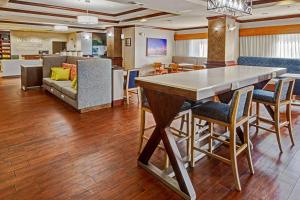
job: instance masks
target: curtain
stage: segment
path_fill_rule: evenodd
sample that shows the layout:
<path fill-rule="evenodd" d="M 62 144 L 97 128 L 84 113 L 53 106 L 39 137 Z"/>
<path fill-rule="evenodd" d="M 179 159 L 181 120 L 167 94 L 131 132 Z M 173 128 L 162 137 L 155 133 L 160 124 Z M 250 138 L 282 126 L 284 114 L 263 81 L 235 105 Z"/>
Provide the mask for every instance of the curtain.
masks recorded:
<path fill-rule="evenodd" d="M 300 34 L 283 34 L 279 35 L 274 35 L 254 36 L 240 37 L 240 56 L 266 57 L 287 58 L 300 58 Z"/>
<path fill-rule="evenodd" d="M 175 50 L 174 55 L 176 56 L 195 57 L 207 57 L 208 40 L 206 39 L 198 39 L 194 40 L 179 40 L 175 41 Z"/>

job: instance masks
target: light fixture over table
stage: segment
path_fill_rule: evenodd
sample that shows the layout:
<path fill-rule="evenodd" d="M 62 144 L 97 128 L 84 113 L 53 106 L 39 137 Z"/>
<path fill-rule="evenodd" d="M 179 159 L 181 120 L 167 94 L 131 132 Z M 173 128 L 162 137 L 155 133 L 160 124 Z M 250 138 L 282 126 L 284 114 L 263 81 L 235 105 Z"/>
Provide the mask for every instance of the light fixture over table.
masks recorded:
<path fill-rule="evenodd" d="M 79 24 L 83 24 L 94 25 L 98 24 L 98 17 L 89 15 L 89 4 L 91 3 L 90 0 L 84 0 L 84 1 L 86 5 L 86 15 L 78 16 L 77 17 L 77 21 Z"/>
<path fill-rule="evenodd" d="M 225 15 L 235 16 L 235 17 L 247 15 L 252 15 L 252 0 L 207 0 L 207 10 L 212 11 Z"/>

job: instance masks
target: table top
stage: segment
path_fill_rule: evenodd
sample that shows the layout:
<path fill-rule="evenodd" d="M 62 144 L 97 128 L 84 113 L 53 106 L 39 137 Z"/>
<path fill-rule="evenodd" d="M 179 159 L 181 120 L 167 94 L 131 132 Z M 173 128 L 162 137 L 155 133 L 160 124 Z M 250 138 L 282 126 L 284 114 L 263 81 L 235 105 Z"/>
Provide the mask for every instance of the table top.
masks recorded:
<path fill-rule="evenodd" d="M 257 67 L 259 66 L 238 66 L 240 65 L 232 67 L 225 67 L 208 69 L 177 73 L 146 77 L 139 77 L 135 79 L 138 85 L 144 88 L 155 90 L 164 93 L 181 96 L 187 99 L 195 100 L 199 100 L 214 96 L 231 90 L 235 90 L 243 87 L 274 78 L 287 72 L 285 68 Z"/>
<path fill-rule="evenodd" d="M 300 79 L 300 74 L 290 73 L 287 73 L 283 74 L 279 77 L 288 78 Z"/>

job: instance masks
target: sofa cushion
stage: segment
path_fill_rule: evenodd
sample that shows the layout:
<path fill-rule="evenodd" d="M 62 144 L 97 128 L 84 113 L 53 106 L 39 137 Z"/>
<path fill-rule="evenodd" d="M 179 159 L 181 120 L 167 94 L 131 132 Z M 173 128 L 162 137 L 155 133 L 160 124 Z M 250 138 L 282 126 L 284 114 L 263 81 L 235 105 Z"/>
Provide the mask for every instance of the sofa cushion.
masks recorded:
<path fill-rule="evenodd" d="M 49 86 L 53 86 L 53 84 L 55 81 L 50 78 L 43 78 L 43 84 L 45 84 Z"/>
<path fill-rule="evenodd" d="M 71 98 L 75 100 L 77 99 L 77 90 L 76 90 L 71 87 L 62 87 L 62 93 Z"/>
<path fill-rule="evenodd" d="M 71 81 L 54 81 L 52 85 L 52 87 L 53 87 L 59 91 L 62 92 L 62 88 L 65 87 L 71 87 Z"/>

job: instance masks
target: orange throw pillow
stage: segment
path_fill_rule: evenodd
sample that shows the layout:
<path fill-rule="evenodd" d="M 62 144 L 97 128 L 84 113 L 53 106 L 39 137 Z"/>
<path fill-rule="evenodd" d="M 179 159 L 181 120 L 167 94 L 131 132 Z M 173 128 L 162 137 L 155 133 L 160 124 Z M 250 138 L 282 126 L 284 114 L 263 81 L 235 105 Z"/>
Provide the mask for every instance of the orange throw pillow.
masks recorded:
<path fill-rule="evenodd" d="M 72 82 L 75 78 L 77 74 L 77 66 L 74 64 L 63 63 L 62 66 L 62 67 L 66 69 L 70 69 L 70 79 Z"/>
<path fill-rule="evenodd" d="M 76 78 L 77 74 L 77 66 L 76 65 L 72 65 L 70 72 L 70 80 L 72 81 Z"/>

